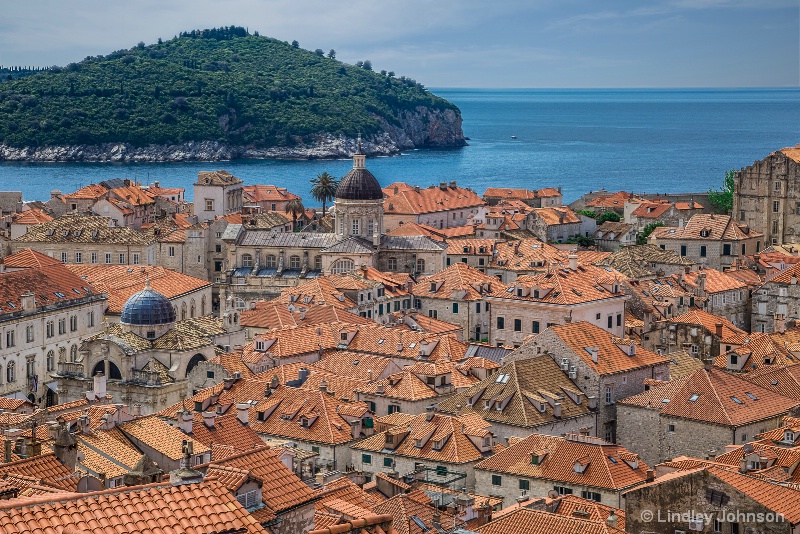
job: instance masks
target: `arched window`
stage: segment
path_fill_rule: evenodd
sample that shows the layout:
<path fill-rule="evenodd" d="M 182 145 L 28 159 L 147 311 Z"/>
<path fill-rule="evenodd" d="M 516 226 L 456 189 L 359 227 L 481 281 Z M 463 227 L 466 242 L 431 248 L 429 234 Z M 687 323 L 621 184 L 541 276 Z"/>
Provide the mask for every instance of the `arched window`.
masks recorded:
<path fill-rule="evenodd" d="M 187 307 L 185 302 L 183 302 L 181 306 L 181 320 L 185 320 L 186 318 L 187 311 Z"/>
<path fill-rule="evenodd" d="M 389 257 L 391 258 L 388 258 L 387 267 L 389 271 L 396 271 L 397 269 L 397 258 L 393 257 Z"/>
<path fill-rule="evenodd" d="M 353 260 L 348 258 L 346 258 L 335 261 L 332 266 L 331 269 L 332 274 L 340 274 L 348 272 L 354 270 L 355 266 Z"/>
<path fill-rule="evenodd" d="M 426 272 L 425 271 L 425 260 L 421 258 L 419 258 L 416 263 L 417 265 L 416 271 L 422 273 Z"/>
<path fill-rule="evenodd" d="M 16 381 L 15 362 L 12 361 L 7 364 L 6 373 L 6 379 L 7 383 L 12 383 Z"/>
<path fill-rule="evenodd" d="M 204 316 L 206 315 L 206 298 L 204 295 L 201 300 L 201 315 Z"/>
<path fill-rule="evenodd" d="M 238 309 L 245 309 L 246 305 L 245 301 L 241 298 L 236 296 L 235 301 L 235 308 Z"/>
<path fill-rule="evenodd" d="M 243 254 L 241 258 L 241 263 L 242 267 L 252 267 L 253 265 L 253 259 L 252 255 L 248 254 Z"/>
<path fill-rule="evenodd" d="M 49 350 L 46 356 L 46 367 L 47 371 L 53 371 L 55 368 L 55 354 L 53 350 Z"/>
<path fill-rule="evenodd" d="M 77 345 L 72 345 L 70 349 L 70 362 L 74 363 L 77 362 L 78 358 L 78 349 Z"/>
<path fill-rule="evenodd" d="M 265 267 L 268 268 L 275 268 L 277 267 L 277 263 L 276 256 L 274 255 L 267 255 L 265 259 Z"/>
<path fill-rule="evenodd" d="M 66 362 L 67 360 L 67 351 L 66 347 L 60 347 L 58 348 L 59 354 L 59 362 Z"/>
<path fill-rule="evenodd" d="M 314 269 L 320 271 L 322 270 L 322 256 L 318 255 L 314 257 Z"/>
<path fill-rule="evenodd" d="M 299 269 L 300 267 L 300 257 L 296 255 L 294 255 L 290 257 L 290 268 L 293 269 Z"/>
<path fill-rule="evenodd" d="M 195 317 L 196 309 L 196 307 L 194 299 L 192 299 L 190 305 L 190 317 L 193 318 Z"/>

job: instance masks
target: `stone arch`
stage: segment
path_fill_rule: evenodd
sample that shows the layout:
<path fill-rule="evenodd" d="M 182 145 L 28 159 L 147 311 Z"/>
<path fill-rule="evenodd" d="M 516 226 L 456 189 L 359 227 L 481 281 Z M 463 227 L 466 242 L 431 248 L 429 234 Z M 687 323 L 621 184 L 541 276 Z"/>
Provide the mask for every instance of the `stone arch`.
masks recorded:
<path fill-rule="evenodd" d="M 182 321 L 187 319 L 187 307 L 185 302 L 184 301 L 181 305 L 181 314 L 180 316 Z"/>
<path fill-rule="evenodd" d="M 206 357 L 201 353 L 197 353 L 191 358 L 187 364 L 185 376 L 188 377 L 189 373 L 201 362 L 206 361 Z"/>
<path fill-rule="evenodd" d="M 70 347 L 70 351 L 69 360 L 70 362 L 74 363 L 78 361 L 78 347 L 75 343 Z"/>
<path fill-rule="evenodd" d="M 206 298 L 204 295 L 201 299 L 201 316 L 205 316 L 206 314 Z"/>
<path fill-rule="evenodd" d="M 106 379 L 122 380 L 122 376 L 121 372 L 119 368 L 114 362 L 109 360 L 108 363 L 109 373 Z M 91 376 L 95 376 L 99 372 L 105 373 L 105 361 L 100 359 L 95 365 L 92 371 Z"/>
<path fill-rule="evenodd" d="M 196 307 L 195 300 L 193 299 L 191 299 L 190 306 L 190 318 L 194 318 L 196 315 Z"/>

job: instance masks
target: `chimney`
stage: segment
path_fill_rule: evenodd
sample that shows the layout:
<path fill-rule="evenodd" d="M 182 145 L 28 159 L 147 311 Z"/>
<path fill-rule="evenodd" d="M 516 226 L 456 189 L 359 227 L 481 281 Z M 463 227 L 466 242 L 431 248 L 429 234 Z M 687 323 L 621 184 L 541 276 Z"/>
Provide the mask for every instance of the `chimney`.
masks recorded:
<path fill-rule="evenodd" d="M 599 348 L 597 347 L 589 347 L 588 349 L 591 355 L 592 360 L 594 364 L 598 363 L 599 352 Z"/>
<path fill-rule="evenodd" d="M 105 375 L 103 372 L 97 372 L 93 378 L 94 382 L 94 396 L 101 399 L 105 399 L 107 392 L 107 383 Z"/>
<path fill-rule="evenodd" d="M 699 272 L 697 276 L 697 280 L 698 288 L 700 292 L 700 296 L 705 296 L 706 292 L 706 273 L 702 272 Z"/>
<path fill-rule="evenodd" d="M 450 185 L 449 185 L 451 189 L 456 189 L 457 185 L 455 180 L 451 181 L 450 180 Z"/>
<path fill-rule="evenodd" d="M 721 322 L 717 322 L 716 324 L 715 322 L 715 335 L 719 338 L 721 338 L 723 334 L 723 325 Z"/>
<path fill-rule="evenodd" d="M 578 255 L 574 253 L 570 253 L 568 256 L 569 262 L 569 268 L 574 271 L 577 270 L 578 266 Z"/>
<path fill-rule="evenodd" d="M 29 291 L 20 295 L 20 299 L 22 306 L 23 311 L 28 312 L 34 312 L 36 308 L 35 299 L 35 295 Z"/>
<path fill-rule="evenodd" d="M 320 382 L 319 389 L 320 391 L 324 393 L 327 393 L 328 391 L 328 381 L 325 379 L 324 379 Z"/>
<path fill-rule="evenodd" d="M 250 403 L 236 403 L 237 414 L 237 418 L 242 424 L 247 425 L 249 424 L 249 413 Z"/>
<path fill-rule="evenodd" d="M 203 411 L 202 414 L 205 426 L 208 428 L 214 428 L 215 424 L 216 412 L 212 411 Z"/>
<path fill-rule="evenodd" d="M 650 482 L 654 481 L 655 475 L 654 471 L 651 469 L 647 469 L 646 471 L 645 482 Z"/>
<path fill-rule="evenodd" d="M 606 520 L 607 525 L 611 528 L 617 529 L 618 517 L 613 511 L 611 513 Z"/>
<path fill-rule="evenodd" d="M 553 411 L 554 417 L 559 418 L 561 418 L 562 411 L 562 407 L 561 403 L 557 402 L 553 404 Z"/>
<path fill-rule="evenodd" d="M 710 461 L 715 461 L 716 457 L 716 450 L 712 449 L 711 449 L 707 452 L 706 459 Z"/>
<path fill-rule="evenodd" d="M 369 382 L 372 382 L 373 380 L 373 370 L 369 369 L 371 370 L 368 370 L 368 378 Z"/>
<path fill-rule="evenodd" d="M 739 472 L 742 473 L 747 473 L 748 469 L 747 468 L 747 460 L 744 456 L 740 461 L 739 464 Z"/>
<path fill-rule="evenodd" d="M 4 441 L 4 463 L 8 463 L 12 461 L 12 441 L 8 439 L 7 439 L 5 440 Z"/>
<path fill-rule="evenodd" d="M 58 436 L 54 443 L 54 451 L 56 456 L 61 463 L 67 466 L 70 470 L 74 470 L 77 462 L 77 442 L 74 436 L 68 429 L 66 423 L 61 421 Z"/>
<path fill-rule="evenodd" d="M 223 386 L 224 390 L 230 390 L 231 388 L 234 384 L 236 380 L 233 377 L 223 378 Z"/>
<path fill-rule="evenodd" d="M 183 411 L 179 411 L 176 418 L 180 429 L 187 434 L 191 434 L 192 432 L 193 421 L 194 417 L 193 413 L 185 409 Z"/>
<path fill-rule="evenodd" d="M 440 190 L 446 191 L 447 189 L 447 183 L 445 182 L 440 182 Z"/>
<path fill-rule="evenodd" d="M 141 416 L 141 405 L 139 404 L 134 404 L 132 407 L 131 414 L 132 416 L 137 417 Z"/>

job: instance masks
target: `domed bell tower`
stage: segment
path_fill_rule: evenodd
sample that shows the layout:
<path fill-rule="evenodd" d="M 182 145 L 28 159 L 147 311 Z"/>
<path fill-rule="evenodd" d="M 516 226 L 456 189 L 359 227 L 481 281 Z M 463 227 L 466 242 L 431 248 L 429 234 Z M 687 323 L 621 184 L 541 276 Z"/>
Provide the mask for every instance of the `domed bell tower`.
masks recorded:
<path fill-rule="evenodd" d="M 365 163 L 366 157 L 362 149 L 361 137 L 359 134 L 357 148 L 353 158 L 353 169 L 344 176 L 339 184 L 334 202 L 335 212 L 335 233 L 338 241 L 350 237 L 359 237 L 370 241 L 377 247 L 380 243 L 380 239 L 383 232 L 383 193 L 377 180 L 366 167 Z"/>

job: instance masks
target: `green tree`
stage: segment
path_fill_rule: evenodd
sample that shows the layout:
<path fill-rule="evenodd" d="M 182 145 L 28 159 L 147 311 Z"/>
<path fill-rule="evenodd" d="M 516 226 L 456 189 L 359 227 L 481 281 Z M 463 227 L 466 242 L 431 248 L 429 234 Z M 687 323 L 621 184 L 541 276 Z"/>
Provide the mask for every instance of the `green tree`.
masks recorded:
<path fill-rule="evenodd" d="M 639 235 L 637 235 L 636 244 L 641 245 L 647 244 L 648 238 L 656 228 L 664 226 L 664 223 L 660 221 L 648 224 L 647 224 Z"/>
<path fill-rule="evenodd" d="M 583 210 L 579 210 L 575 213 L 579 214 L 592 218 L 596 219 L 598 214 L 592 210 L 584 209 Z"/>
<path fill-rule="evenodd" d="M 600 225 L 607 221 L 615 222 L 619 222 L 621 219 L 620 215 L 613 211 L 607 211 L 600 214 L 596 219 L 598 225 Z"/>
<path fill-rule="evenodd" d="M 336 57 L 336 53 L 334 49 L 330 49 L 327 56 L 330 59 L 335 59 Z"/>
<path fill-rule="evenodd" d="M 577 244 L 582 247 L 594 247 L 595 243 L 593 238 L 584 236 L 577 235 L 569 238 L 564 243 L 571 244 Z"/>
<path fill-rule="evenodd" d="M 293 222 L 293 230 L 296 231 L 297 229 L 297 221 L 300 216 L 304 214 L 305 210 L 301 199 L 298 198 L 290 200 L 286 205 L 285 208 L 285 213 L 291 215 Z"/>
<path fill-rule="evenodd" d="M 334 199 L 335 197 L 339 182 L 332 176 L 325 172 L 323 172 L 309 182 L 314 185 L 311 190 L 311 193 L 314 198 L 322 203 L 322 215 L 325 216 L 327 202 Z"/>
<path fill-rule="evenodd" d="M 295 48 L 299 48 L 299 42 L 297 40 L 293 40 L 291 44 L 292 47 Z"/>
<path fill-rule="evenodd" d="M 323 50 L 318 48 L 314 51 L 315 55 L 319 56 L 320 57 L 324 57 L 324 52 Z"/>
<path fill-rule="evenodd" d="M 727 214 L 731 212 L 733 207 L 733 197 L 735 189 L 735 170 L 728 170 L 725 175 L 722 186 L 720 190 L 713 189 L 709 191 L 709 201 L 717 212 Z"/>

